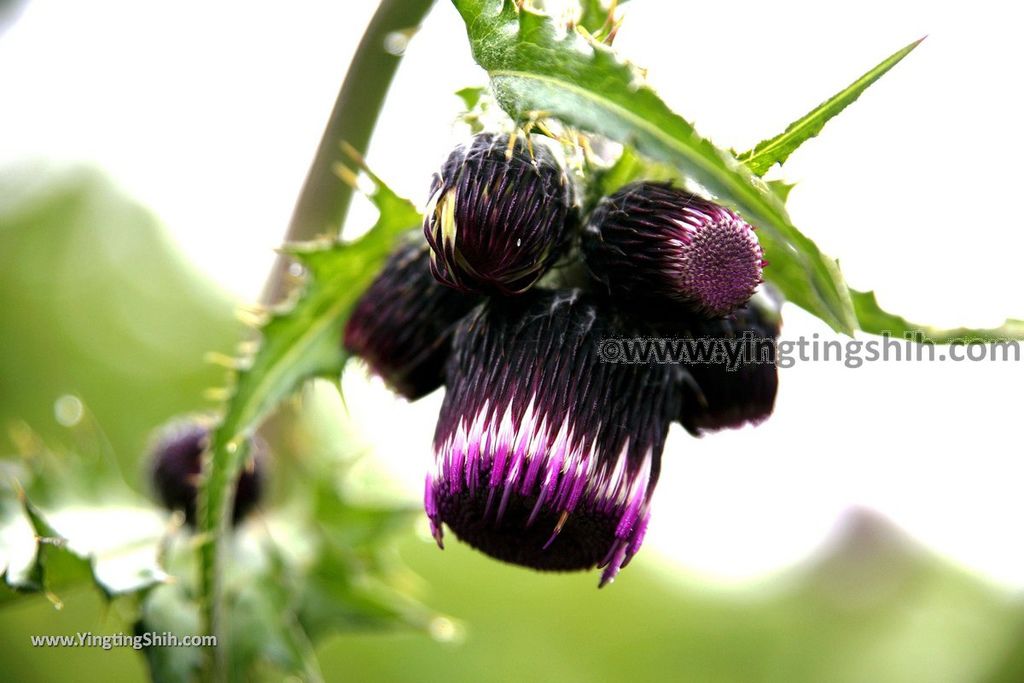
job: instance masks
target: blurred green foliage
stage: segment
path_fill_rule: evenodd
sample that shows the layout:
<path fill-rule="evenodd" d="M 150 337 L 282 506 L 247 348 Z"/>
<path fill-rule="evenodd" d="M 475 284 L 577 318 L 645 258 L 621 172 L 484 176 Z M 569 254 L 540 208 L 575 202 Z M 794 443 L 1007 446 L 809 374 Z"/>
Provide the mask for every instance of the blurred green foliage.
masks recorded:
<path fill-rule="evenodd" d="M 931 555 L 871 513 L 855 513 L 833 546 L 808 564 L 754 587 L 726 591 L 668 571 L 649 551 L 614 585 L 598 592 L 590 575 L 541 575 L 494 562 L 454 542 L 444 553 L 408 529 L 413 511 L 351 507 L 330 484 L 345 475 L 343 466 L 330 473 L 330 452 L 354 450 L 357 445 L 340 443 L 333 408 L 307 395 L 269 425 L 281 459 L 275 468 L 279 509 L 266 511 L 270 527 L 294 517 L 294 503 L 304 497 L 317 527 L 309 536 L 327 548 L 305 579 L 303 631 L 316 634 L 345 629 L 318 645 L 319 665 L 326 680 L 381 681 L 645 680 L 916 683 L 1024 680 L 1020 640 L 1024 632 L 1024 608 L 1009 596 Z M 0 425 L 4 426 L 0 453 L 10 457 L 22 447 L 10 425 L 29 425 L 42 440 L 69 450 L 107 449 L 126 479 L 141 489 L 141 455 L 149 430 L 172 415 L 203 408 L 202 389 L 221 383 L 223 371 L 203 364 L 206 350 L 230 351 L 242 335 L 230 302 L 180 260 L 156 220 L 92 171 L 21 170 L 0 175 Z M 9 598 L 0 611 L 0 655 L 6 680 L 145 680 L 146 659 L 129 649 L 32 649 L 28 635 L 131 632 L 136 608 L 127 598 L 107 602 L 89 585 L 61 592 L 62 611 L 40 596 Z M 259 626 L 283 620 L 290 579 L 271 554 L 248 590 L 235 593 L 236 640 L 274 662 L 288 662 L 288 631 L 262 632 Z M 370 599 L 350 572 L 377 562 L 398 567 L 397 583 L 458 622 L 417 611 L 423 631 L 393 628 L 388 605 L 403 610 L 401 597 Z M 79 396 L 91 416 L 76 427 L 59 424 L 53 411 L 57 398 Z M 146 603 L 184 629 L 196 616 L 193 607 L 169 609 Z M 401 570 L 391 547 L 382 555 L 373 551 L 383 533 L 400 535 Z M 282 669 L 269 666 L 249 673 L 258 680 L 283 678 Z M 187 663 L 187 655 L 173 653 L 166 667 Z M 256 566 L 243 563 L 237 584 Z M 165 587 L 161 601 L 176 602 Z"/>
<path fill-rule="evenodd" d="M 74 170 L 53 174 L 34 169 L 4 175 L 0 195 L 0 267 L 3 271 L 1 426 L 5 432 L 0 471 L 0 564 L 7 582 L 26 591 L 42 591 L 49 601 L 2 592 L 2 601 L 15 604 L 31 600 L 47 611 L 63 604 L 74 583 L 95 583 L 103 593 L 132 593 L 109 604 L 118 617 L 100 628 L 74 629 L 98 633 L 142 631 L 197 633 L 195 537 L 181 531 L 147 500 L 145 444 L 152 428 L 181 413 L 210 409 L 202 390 L 224 384 L 223 371 L 203 362 L 206 351 L 219 351 L 224 357 L 252 333 L 233 321 L 233 306 L 182 264 L 156 220 L 94 171 Z M 224 651 L 231 663 L 231 680 L 246 680 L 266 672 L 295 673 L 314 680 L 318 675 L 311 640 L 338 629 L 401 627 L 425 629 L 435 616 L 405 594 L 402 572 L 391 551 L 390 537 L 409 526 L 413 515 L 405 506 L 354 504 L 342 488 L 354 458 L 334 388 L 312 386 L 284 405 L 266 429 L 274 439 L 274 492 L 261 514 L 230 537 L 225 591 L 231 621 Z M 153 649 L 145 652 L 158 680 L 189 680 L 197 668 L 201 651 Z M 147 588 L 161 574 L 153 563 L 158 557 L 175 582 Z M 20 649 L 32 633 L 54 633 L 42 627 L 9 641 Z"/>
<path fill-rule="evenodd" d="M 45 441 L 70 445 L 71 434 L 55 420 L 54 403 L 63 395 L 76 395 L 93 415 L 126 471 L 132 472 L 150 430 L 174 414 L 206 408 L 201 391 L 222 382 L 223 371 L 202 362 L 205 351 L 231 351 L 241 335 L 241 325 L 234 320 L 232 303 L 177 256 L 153 214 L 125 197 L 95 170 L 84 168 L 56 170 L 24 166 L 0 172 L 0 412 L 0 427 L 17 420 L 26 421 Z M 0 430 L 0 449 L 7 451 L 14 447 L 6 428 Z"/>

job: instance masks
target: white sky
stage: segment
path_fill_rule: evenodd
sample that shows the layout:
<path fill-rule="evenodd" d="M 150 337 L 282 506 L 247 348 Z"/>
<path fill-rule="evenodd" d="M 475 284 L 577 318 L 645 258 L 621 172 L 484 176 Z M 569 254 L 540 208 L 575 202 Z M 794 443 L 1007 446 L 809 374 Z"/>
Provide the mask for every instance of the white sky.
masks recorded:
<path fill-rule="evenodd" d="M 871 0 L 850 4 L 801 1 L 689 3 L 637 0 L 629 4 L 616 47 L 649 71 L 649 79 L 669 103 L 719 144 L 742 149 L 775 132 L 898 48 L 927 33 L 928 41 L 789 161 L 783 176 L 800 182 L 790 200 L 791 215 L 828 253 L 839 256 L 852 286 L 879 290 L 883 304 L 913 319 L 940 324 L 995 325 L 1006 315 L 1024 318 L 1024 288 L 1020 280 L 1024 227 L 1017 211 L 1024 111 L 1018 73 L 1024 53 L 1016 4 Z M 256 298 L 353 49 L 373 8 L 370 2 L 219 3 L 33 0 L 20 21 L 0 38 L 0 163 L 30 158 L 95 162 L 156 211 L 193 262 L 241 301 Z M 1022 363 L 889 364 L 851 368 L 811 363 L 783 371 L 776 415 L 762 427 L 696 439 L 674 431 L 665 456 L 646 553 L 658 550 L 687 571 L 726 582 L 754 578 L 798 560 L 818 544 L 846 508 L 859 503 L 878 509 L 942 554 L 1011 586 L 1024 587 L 1022 448 L 1016 434 L 1024 375 Z M 369 155 L 371 165 L 400 192 L 422 203 L 431 174 L 452 145 L 457 88 L 485 80 L 470 58 L 457 13 L 442 0 L 407 52 Z M 350 407 L 412 497 L 420 493 L 439 396 L 411 406 L 393 401 L 381 387 L 354 375 L 346 380 Z M 829 332 L 800 310 L 786 309 L 786 337 Z M 372 219 L 372 210 L 360 203 L 353 214 L 353 227 Z"/>

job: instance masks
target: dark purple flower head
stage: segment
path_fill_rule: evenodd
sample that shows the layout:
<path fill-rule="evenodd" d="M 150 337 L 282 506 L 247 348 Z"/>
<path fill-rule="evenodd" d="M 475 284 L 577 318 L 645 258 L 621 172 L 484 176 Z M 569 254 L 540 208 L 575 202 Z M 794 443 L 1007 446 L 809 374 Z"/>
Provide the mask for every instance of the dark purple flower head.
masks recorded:
<path fill-rule="evenodd" d="M 731 210 L 698 196 L 662 183 L 641 182 L 628 185 L 601 201 L 589 218 L 584 234 L 584 254 L 591 271 L 614 294 L 662 298 L 686 303 L 693 311 L 712 316 L 722 316 L 744 304 L 762 280 L 763 253 L 751 226 Z"/>
<path fill-rule="evenodd" d="M 393 390 L 412 401 L 442 386 L 445 363 L 450 351 L 451 335 L 455 325 L 479 301 L 478 297 L 461 293 L 439 284 L 431 275 L 429 249 L 423 244 L 404 243 L 395 250 L 378 276 L 358 301 L 345 327 L 344 346 L 351 353 L 364 359 L 374 373 L 382 377 Z"/>
<path fill-rule="evenodd" d="M 679 391 L 670 366 L 600 363 L 597 344 L 606 337 L 622 335 L 612 311 L 576 290 L 535 291 L 521 298 L 489 300 L 459 325 L 447 371 L 447 390 L 434 439 L 435 466 L 426 481 L 425 504 L 435 538 L 441 544 L 444 523 L 463 541 L 498 559 L 542 570 L 578 570 L 603 566 L 602 585 L 611 580 L 639 549 L 648 521 L 651 495 L 658 477 L 661 456 L 669 424 L 679 411 Z"/>
<path fill-rule="evenodd" d="M 519 134 L 511 148 L 509 136 L 483 133 L 476 136 L 468 147 L 459 147 L 452 152 L 434 183 L 423 231 L 432 250 L 431 267 L 438 281 L 458 290 L 503 295 L 519 294 L 531 287 L 551 266 L 569 243 L 576 222 L 572 188 L 568 176 L 543 140 Z"/>
<path fill-rule="evenodd" d="M 739 364 L 731 370 L 719 363 L 690 365 L 693 382 L 685 385 L 686 395 L 680 421 L 687 430 L 694 435 L 726 428 L 737 428 L 747 424 L 758 424 L 769 417 L 773 409 L 778 387 L 775 346 L 780 330 L 780 319 L 777 312 L 767 310 L 752 303 L 721 320 L 703 322 L 696 332 L 705 336 L 729 340 L 730 344 L 738 345 Z"/>
<path fill-rule="evenodd" d="M 173 422 L 160 430 L 151 451 L 152 480 L 156 495 L 168 510 L 183 510 L 188 526 L 196 526 L 196 505 L 202 466 L 202 456 L 209 440 L 209 428 L 196 419 L 186 419 Z M 266 450 L 265 442 L 255 438 L 250 440 L 248 453 L 249 459 L 238 479 L 233 508 L 233 522 L 238 523 L 254 508 L 262 495 Z"/>
<path fill-rule="evenodd" d="M 757 296 L 745 306 L 722 318 L 708 320 L 670 306 L 645 311 L 647 323 L 655 336 L 677 340 L 686 340 L 685 348 L 690 356 L 678 366 L 683 398 L 678 420 L 694 436 L 729 428 L 738 428 L 748 424 L 756 425 L 769 417 L 773 409 L 778 387 L 776 344 L 780 331 L 781 321 L 778 306 L 767 297 Z"/>

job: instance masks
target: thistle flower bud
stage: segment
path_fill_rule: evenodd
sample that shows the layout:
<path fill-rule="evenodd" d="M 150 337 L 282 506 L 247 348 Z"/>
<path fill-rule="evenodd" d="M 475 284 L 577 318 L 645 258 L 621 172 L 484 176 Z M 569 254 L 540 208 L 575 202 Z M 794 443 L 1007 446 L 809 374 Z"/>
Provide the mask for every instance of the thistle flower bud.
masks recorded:
<path fill-rule="evenodd" d="M 708 316 L 723 316 L 745 303 L 762 280 L 763 254 L 751 226 L 731 210 L 667 184 L 641 182 L 628 185 L 601 201 L 590 217 L 584 231 L 583 246 L 585 257 L 592 272 L 614 294 L 658 297 L 685 303 L 693 310 Z"/>
<path fill-rule="evenodd" d="M 778 305 L 758 295 L 745 306 L 722 318 L 707 320 L 694 315 L 664 307 L 655 312 L 648 312 L 648 322 L 657 336 L 673 338 L 692 338 L 691 352 L 694 356 L 678 367 L 683 397 L 678 419 L 687 431 L 696 436 L 728 428 L 738 428 L 748 424 L 756 425 L 769 417 L 773 409 L 778 387 L 776 344 L 781 324 Z"/>
<path fill-rule="evenodd" d="M 196 506 L 202 467 L 202 455 L 208 444 L 210 432 L 208 428 L 196 420 L 190 419 L 171 423 L 158 433 L 150 456 L 152 468 L 151 472 L 153 487 L 162 504 L 169 510 L 180 510 L 184 512 L 186 523 L 194 528 L 196 521 Z M 258 438 L 252 438 L 249 443 L 247 464 L 243 469 L 237 481 L 233 506 L 233 522 L 238 523 L 253 509 L 262 496 L 266 444 Z"/>
<path fill-rule="evenodd" d="M 775 346 L 780 330 L 780 320 L 777 314 L 749 303 L 725 319 L 705 322 L 700 332 L 706 336 L 726 339 L 738 346 L 737 353 L 738 363 L 733 369 L 721 364 L 703 364 L 689 366 L 693 382 L 685 385 L 686 394 L 680 421 L 691 434 L 697 435 L 726 428 L 737 428 L 747 424 L 758 424 L 769 417 L 773 409 L 778 387 Z"/>
<path fill-rule="evenodd" d="M 492 299 L 464 320 L 457 331 L 447 371 L 447 390 L 434 438 L 435 466 L 426 480 L 425 505 L 436 541 L 441 545 L 445 523 L 461 540 L 497 559 L 541 570 L 579 570 L 603 566 L 601 585 L 610 582 L 640 547 L 649 518 L 651 496 L 660 471 L 660 460 L 669 425 L 679 409 L 679 391 L 670 366 L 601 363 L 597 346 L 602 339 L 621 333 L 609 312 L 575 289 L 555 292 L 537 291 L 515 299 Z"/>
<path fill-rule="evenodd" d="M 410 400 L 415 400 L 440 387 L 443 382 L 444 366 L 450 351 L 451 335 L 457 321 L 469 312 L 478 301 L 477 297 L 460 293 L 438 283 L 431 275 L 429 249 L 423 244 L 404 243 L 394 251 L 379 275 L 358 301 L 345 327 L 344 346 L 351 353 L 364 359 L 374 373 L 382 377 L 393 390 Z"/>
<path fill-rule="evenodd" d="M 509 136 L 485 133 L 475 136 L 468 148 L 460 147 L 453 151 L 435 180 L 424 226 L 424 233 L 432 251 L 431 268 L 438 281 L 458 290 L 513 296 L 527 290 L 549 269 L 569 242 L 576 222 L 572 188 L 567 175 L 551 151 L 541 139 L 520 135 L 511 144 Z"/>

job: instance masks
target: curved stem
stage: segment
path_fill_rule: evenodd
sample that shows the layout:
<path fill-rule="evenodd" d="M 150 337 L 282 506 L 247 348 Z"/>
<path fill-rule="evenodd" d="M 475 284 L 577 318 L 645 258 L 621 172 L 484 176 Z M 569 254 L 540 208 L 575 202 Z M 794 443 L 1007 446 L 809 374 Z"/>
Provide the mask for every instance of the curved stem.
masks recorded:
<path fill-rule="evenodd" d="M 385 41 L 390 34 L 418 27 L 435 0 L 381 0 L 358 46 L 340 90 L 297 202 L 285 237 L 286 241 L 299 241 L 339 231 L 350 204 L 352 189 L 334 175 L 332 166 L 342 159 L 339 143 L 345 140 L 360 153 L 365 154 L 385 97 L 401 58 L 385 49 Z M 279 256 L 271 272 L 263 297 L 266 302 L 278 301 L 284 293 L 285 275 L 288 263 L 287 257 Z"/>
<path fill-rule="evenodd" d="M 296 204 L 285 238 L 289 241 L 309 239 L 320 234 L 339 231 L 351 199 L 352 189 L 334 176 L 333 165 L 341 159 L 340 141 L 346 141 L 359 152 L 365 154 L 386 95 L 402 56 L 388 52 L 384 45 L 389 34 L 416 29 L 432 6 L 435 0 L 381 0 L 354 54 Z M 212 556 L 213 577 L 201 576 L 209 603 L 203 609 L 207 632 L 217 634 L 220 648 L 212 649 L 205 655 L 202 678 L 207 681 L 220 681 L 229 679 L 227 649 L 224 638 L 222 613 L 224 608 L 221 590 L 227 523 L 221 523 L 214 537 L 205 541 L 200 551 Z M 263 294 L 264 301 L 271 304 L 283 297 L 288 258 L 279 256 L 273 267 Z M 230 509 L 230 501 L 220 500 L 218 510 Z"/>

